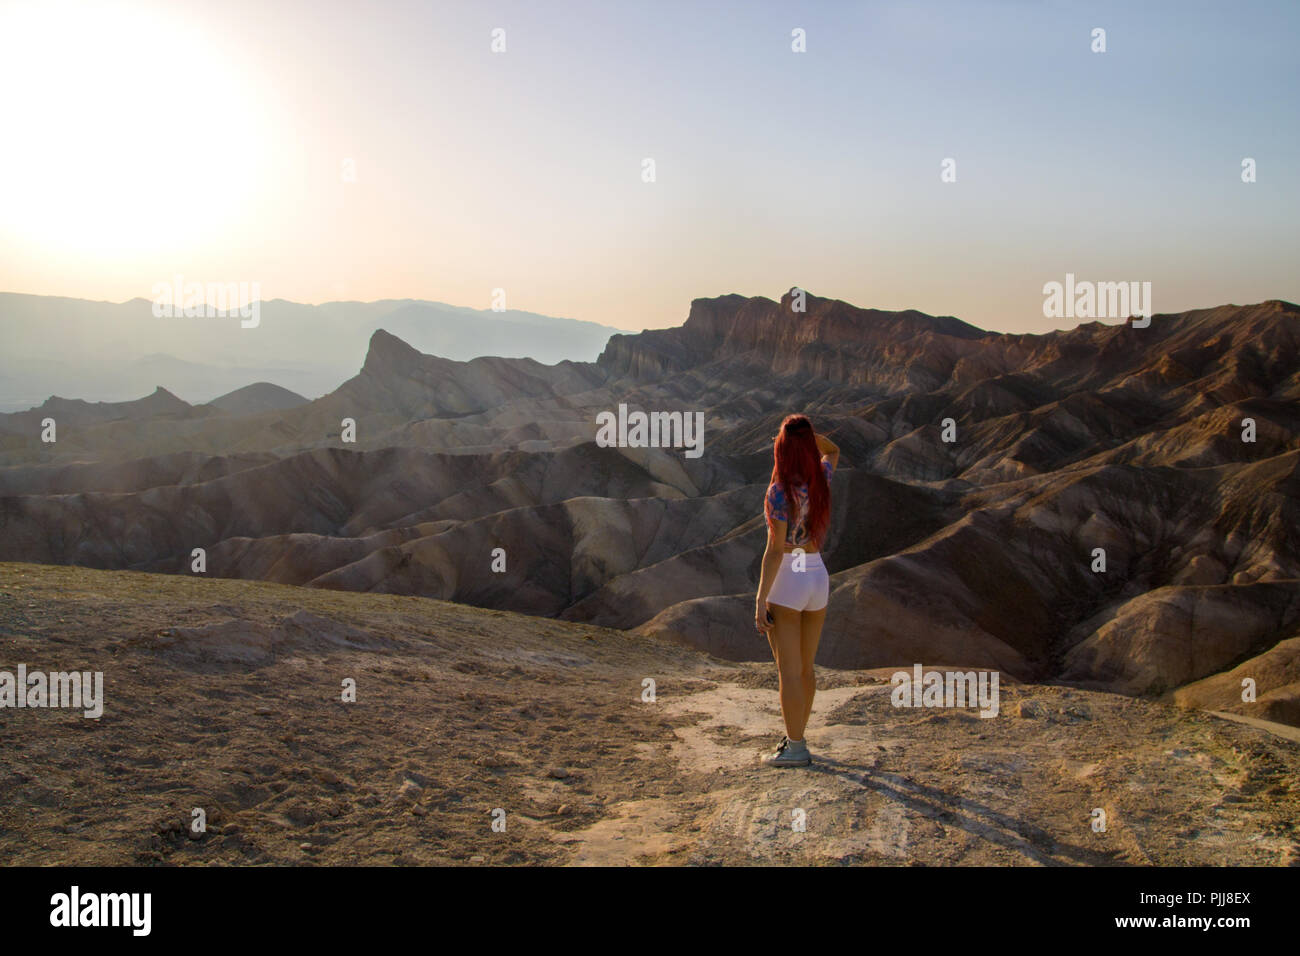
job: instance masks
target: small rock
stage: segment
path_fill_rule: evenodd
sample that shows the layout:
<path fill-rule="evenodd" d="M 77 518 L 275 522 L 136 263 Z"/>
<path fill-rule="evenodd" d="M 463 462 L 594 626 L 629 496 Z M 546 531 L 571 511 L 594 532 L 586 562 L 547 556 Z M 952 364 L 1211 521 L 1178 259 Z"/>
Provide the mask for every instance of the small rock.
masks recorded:
<path fill-rule="evenodd" d="M 548 769 L 547 773 L 550 778 L 563 780 L 567 779 L 570 775 L 566 769 L 562 767 L 553 767 Z"/>
<path fill-rule="evenodd" d="M 1017 716 L 1024 718 L 1042 718 L 1045 714 L 1045 710 L 1042 704 L 1033 700 L 1026 700 L 1019 703 L 1017 707 Z"/>
<path fill-rule="evenodd" d="M 423 806 L 417 804 L 411 808 L 411 813 L 418 817 L 422 817 L 426 815 L 427 811 Z"/>

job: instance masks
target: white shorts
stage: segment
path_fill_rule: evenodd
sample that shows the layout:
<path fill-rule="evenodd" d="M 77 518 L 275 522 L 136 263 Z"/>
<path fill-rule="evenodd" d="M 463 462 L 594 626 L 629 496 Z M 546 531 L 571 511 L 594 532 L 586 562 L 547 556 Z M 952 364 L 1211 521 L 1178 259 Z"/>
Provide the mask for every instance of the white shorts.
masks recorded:
<path fill-rule="evenodd" d="M 768 602 L 798 611 L 819 611 L 827 606 L 829 594 L 829 576 L 819 553 L 804 553 L 802 562 L 803 570 L 795 570 L 794 565 L 796 554 L 785 553 L 768 598 Z"/>

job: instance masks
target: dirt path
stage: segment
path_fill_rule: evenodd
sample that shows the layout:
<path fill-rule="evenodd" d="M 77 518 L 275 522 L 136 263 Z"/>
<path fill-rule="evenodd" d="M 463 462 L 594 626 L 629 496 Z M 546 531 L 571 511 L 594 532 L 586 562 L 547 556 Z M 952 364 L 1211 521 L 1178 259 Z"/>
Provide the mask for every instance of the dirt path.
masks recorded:
<path fill-rule="evenodd" d="M 627 863 L 984 864 L 1292 864 L 1300 862 L 1297 831 L 1300 746 L 1258 728 L 1153 703 L 1057 687 L 1002 686 L 1000 716 L 983 720 L 970 711 L 894 709 L 885 673 L 823 671 L 808 737 L 817 761 L 810 769 L 777 771 L 756 763 L 781 733 L 772 665 L 734 665 L 618 632 L 412 598 L 61 567 L 0 563 L 0 670 L 102 670 L 106 701 L 99 721 L 55 709 L 0 710 L 0 862 L 38 864 L 623 864 Z M 356 703 L 340 700 L 344 680 L 356 681 Z M 206 814 L 206 833 L 190 830 L 195 808 Z M 1105 811 L 1106 831 L 1093 831 L 1094 809 Z M 654 681 L 654 701 L 642 699 L 646 680 Z"/>

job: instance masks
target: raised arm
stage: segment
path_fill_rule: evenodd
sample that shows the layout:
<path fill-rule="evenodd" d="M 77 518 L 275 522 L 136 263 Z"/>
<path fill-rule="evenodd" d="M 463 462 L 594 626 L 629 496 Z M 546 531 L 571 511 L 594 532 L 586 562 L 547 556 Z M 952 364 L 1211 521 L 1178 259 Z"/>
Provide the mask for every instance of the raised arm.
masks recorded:
<path fill-rule="evenodd" d="M 815 434 L 817 446 L 822 455 L 830 458 L 832 470 L 838 467 L 839 451 L 839 447 L 823 434 L 819 432 Z"/>

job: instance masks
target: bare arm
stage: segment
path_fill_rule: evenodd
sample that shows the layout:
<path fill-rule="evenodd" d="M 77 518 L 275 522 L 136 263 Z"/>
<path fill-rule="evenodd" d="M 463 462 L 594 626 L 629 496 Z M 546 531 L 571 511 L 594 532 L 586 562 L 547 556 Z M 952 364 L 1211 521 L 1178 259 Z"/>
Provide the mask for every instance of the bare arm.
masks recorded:
<path fill-rule="evenodd" d="M 777 520 L 773 522 L 775 528 L 769 527 L 766 546 L 762 561 L 759 588 L 756 598 L 755 619 L 756 628 L 761 632 L 767 633 L 772 626 L 767 620 L 767 600 L 782 562 L 783 554 L 782 543 L 785 539 L 787 521 Z"/>
<path fill-rule="evenodd" d="M 840 450 L 830 439 L 821 433 L 816 433 L 815 436 L 817 446 L 822 455 L 830 458 L 832 470 L 837 469 Z"/>

